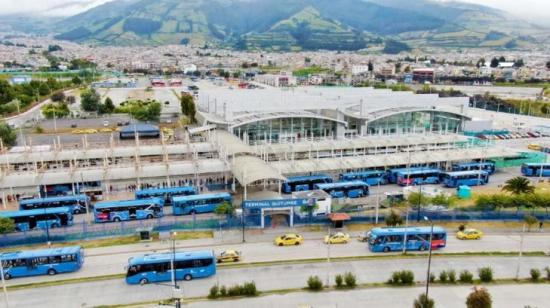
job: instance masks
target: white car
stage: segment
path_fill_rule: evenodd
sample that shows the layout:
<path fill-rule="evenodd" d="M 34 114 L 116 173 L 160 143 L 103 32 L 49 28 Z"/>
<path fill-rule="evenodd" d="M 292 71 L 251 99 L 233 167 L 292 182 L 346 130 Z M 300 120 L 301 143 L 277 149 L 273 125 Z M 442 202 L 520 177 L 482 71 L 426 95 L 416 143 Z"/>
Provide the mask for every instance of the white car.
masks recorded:
<path fill-rule="evenodd" d="M 108 127 L 109 125 L 109 121 L 105 120 L 104 122 L 103 120 L 103 125 L 104 127 Z"/>

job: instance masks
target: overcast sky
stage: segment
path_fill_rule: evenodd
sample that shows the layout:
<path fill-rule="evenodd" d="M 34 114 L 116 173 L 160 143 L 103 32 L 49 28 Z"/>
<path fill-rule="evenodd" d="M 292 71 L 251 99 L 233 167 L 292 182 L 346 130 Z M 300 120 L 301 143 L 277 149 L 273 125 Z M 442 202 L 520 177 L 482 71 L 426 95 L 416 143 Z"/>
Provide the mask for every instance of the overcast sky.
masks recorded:
<path fill-rule="evenodd" d="M 0 0 L 0 14 L 23 13 L 31 12 L 36 13 L 41 13 L 48 12 L 49 15 L 71 15 L 87 9 L 96 5 L 107 2 L 112 0 Z M 487 5 L 505 10 L 522 17 L 531 19 L 536 18 L 550 18 L 550 0 L 463 0 L 463 1 Z M 441 1 L 448 1 L 446 0 L 438 0 Z"/>

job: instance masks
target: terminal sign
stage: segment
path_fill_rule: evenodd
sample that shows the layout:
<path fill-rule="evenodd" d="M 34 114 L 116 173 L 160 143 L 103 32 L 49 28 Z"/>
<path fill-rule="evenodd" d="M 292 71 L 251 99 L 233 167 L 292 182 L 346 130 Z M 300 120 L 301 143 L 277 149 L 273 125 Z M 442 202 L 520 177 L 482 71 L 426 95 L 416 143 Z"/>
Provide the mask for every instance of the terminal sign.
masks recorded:
<path fill-rule="evenodd" d="M 301 206 L 308 204 L 308 199 L 275 199 L 273 200 L 251 200 L 243 201 L 243 208 L 248 209 L 274 208 L 291 207 Z"/>

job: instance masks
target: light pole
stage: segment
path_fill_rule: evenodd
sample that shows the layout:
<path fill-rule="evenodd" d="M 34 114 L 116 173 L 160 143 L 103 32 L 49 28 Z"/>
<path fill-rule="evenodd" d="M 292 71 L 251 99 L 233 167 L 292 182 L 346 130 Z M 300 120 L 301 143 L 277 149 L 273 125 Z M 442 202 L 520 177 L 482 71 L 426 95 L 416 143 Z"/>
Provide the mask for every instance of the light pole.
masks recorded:
<path fill-rule="evenodd" d="M 173 288 L 173 293 L 176 293 L 179 289 L 177 282 L 175 263 L 176 247 L 176 240 L 177 232 L 172 232 L 171 236 L 172 242 L 172 249 L 171 268 L 172 274 L 171 276 Z M 181 306 L 180 298 L 175 296 L 174 295 L 175 305 L 176 308 L 180 308 Z"/>
<path fill-rule="evenodd" d="M 518 256 L 518 258 L 516 270 L 516 280 L 519 280 L 520 271 L 522 254 L 523 252 L 523 245 L 525 229 L 525 224 L 524 222 L 522 229 L 522 231 L 520 237 L 520 246 Z"/>
<path fill-rule="evenodd" d="M 428 298 L 429 289 L 430 277 L 431 258 L 432 256 L 432 244 L 433 232 L 434 226 L 432 221 L 426 216 L 424 216 L 424 220 L 429 222 L 431 224 L 431 228 L 429 240 L 429 254 L 427 271 L 426 284 L 426 289 L 425 293 L 426 301 Z"/>
<path fill-rule="evenodd" d="M 405 229 L 403 243 L 403 254 L 407 253 L 406 252 L 407 237 L 408 227 L 409 213 L 409 209 L 407 205 L 406 214 Z"/>

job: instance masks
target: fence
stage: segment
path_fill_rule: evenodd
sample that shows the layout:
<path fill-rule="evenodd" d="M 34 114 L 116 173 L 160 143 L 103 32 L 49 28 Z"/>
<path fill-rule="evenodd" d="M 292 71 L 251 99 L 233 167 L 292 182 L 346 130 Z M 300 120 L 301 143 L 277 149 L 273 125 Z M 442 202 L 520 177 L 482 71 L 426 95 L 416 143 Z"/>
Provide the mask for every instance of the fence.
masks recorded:
<path fill-rule="evenodd" d="M 61 228 L 12 233 L 0 236 L 0 247 L 51 242 L 81 241 L 100 238 L 136 235 L 137 229 L 149 228 L 156 232 L 160 232 L 176 230 L 201 230 L 208 229 L 213 230 L 220 229 L 243 228 L 243 221 L 240 217 L 224 218 L 200 218 L 183 220 L 180 216 L 167 216 L 160 219 L 114 223 L 95 224 L 89 225 L 82 223 L 66 228 Z M 484 220 L 515 221 L 522 221 L 526 215 L 532 215 L 541 220 L 550 220 L 549 212 L 516 211 L 482 211 L 470 212 L 455 210 L 451 211 L 409 211 L 409 220 L 414 222 L 417 218 L 421 219 L 425 216 L 434 221 L 461 221 Z M 294 216 L 294 225 L 324 225 L 330 222 L 327 217 L 304 217 Z M 259 214 L 247 215 L 244 220 L 244 228 L 259 228 L 261 218 Z M 373 215 L 352 215 L 350 223 L 374 223 L 377 218 Z M 379 223 L 383 223 L 385 218 L 382 214 L 378 219 Z M 270 218 L 266 216 L 266 226 L 269 226 Z"/>

